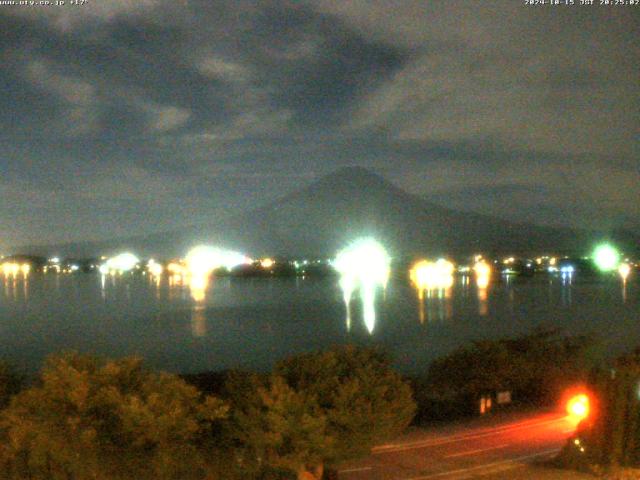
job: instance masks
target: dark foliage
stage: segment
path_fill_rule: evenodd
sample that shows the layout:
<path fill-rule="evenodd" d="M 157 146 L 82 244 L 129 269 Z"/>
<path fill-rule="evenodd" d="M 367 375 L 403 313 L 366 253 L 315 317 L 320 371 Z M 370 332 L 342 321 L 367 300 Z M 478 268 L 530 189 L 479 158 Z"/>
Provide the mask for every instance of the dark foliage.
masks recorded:
<path fill-rule="evenodd" d="M 477 341 L 468 346 L 461 347 L 450 354 L 435 361 L 430 365 L 426 378 L 414 381 L 414 387 L 419 407 L 418 416 L 420 420 L 434 420 L 469 414 L 476 410 L 476 401 L 483 395 L 493 396 L 500 391 L 510 391 L 515 402 L 537 405 L 551 405 L 557 402 L 563 390 L 569 386 L 585 381 L 591 364 L 590 355 L 594 342 L 587 336 L 563 337 L 558 329 L 536 331 L 523 337 Z"/>

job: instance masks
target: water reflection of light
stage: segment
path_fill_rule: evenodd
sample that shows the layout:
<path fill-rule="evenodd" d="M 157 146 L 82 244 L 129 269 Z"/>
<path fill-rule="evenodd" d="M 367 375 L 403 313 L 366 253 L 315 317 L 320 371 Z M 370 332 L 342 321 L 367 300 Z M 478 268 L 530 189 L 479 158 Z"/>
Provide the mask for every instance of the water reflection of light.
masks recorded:
<path fill-rule="evenodd" d="M 191 322 L 192 334 L 196 337 L 202 337 L 206 335 L 206 321 L 204 300 L 205 301 L 210 280 L 210 274 L 195 275 L 193 273 L 189 278 L 189 289 L 191 297 L 195 304 L 192 308 Z"/>
<path fill-rule="evenodd" d="M 11 298 L 13 301 L 17 301 L 19 297 L 25 301 L 28 300 L 29 288 L 29 277 L 31 270 L 31 265 L 27 263 L 20 264 L 15 262 L 7 261 L 0 266 L 0 272 L 3 276 L 3 280 L 4 294 L 7 298 Z"/>
<path fill-rule="evenodd" d="M 191 275 L 189 279 L 189 286 L 190 292 L 192 299 L 196 302 L 200 302 L 204 300 L 206 296 L 206 292 L 209 284 L 209 275 Z"/>
<path fill-rule="evenodd" d="M 478 304 L 478 311 L 480 316 L 486 316 L 488 313 L 488 289 L 490 282 L 492 270 L 490 265 L 479 257 L 475 263 L 473 269 L 476 276 L 476 280 Z"/>
<path fill-rule="evenodd" d="M 478 288 L 485 289 L 487 288 L 489 284 L 492 271 L 491 266 L 483 260 L 475 262 L 474 271 L 476 275 L 476 283 Z"/>
<path fill-rule="evenodd" d="M 385 287 L 389 277 L 390 269 L 390 259 L 385 250 L 379 243 L 372 239 L 367 238 L 358 240 L 338 253 L 332 265 L 341 276 L 339 284 L 343 292 L 343 298 L 347 307 L 347 327 L 350 328 L 351 321 L 349 307 L 352 295 L 355 290 L 359 288 L 363 309 L 364 323 L 371 334 L 374 328 L 376 316 L 375 309 L 375 292 L 380 287 Z"/>
<path fill-rule="evenodd" d="M 355 279 L 348 275 L 343 275 L 339 281 L 340 288 L 342 289 L 343 295 L 343 300 L 345 304 L 346 310 L 346 321 L 347 331 L 350 331 L 351 327 L 351 323 L 350 304 L 352 295 L 355 288 Z"/>
<path fill-rule="evenodd" d="M 28 275 L 25 275 L 22 280 L 23 292 L 23 296 L 25 301 L 29 300 L 28 299 L 29 293 L 29 279 Z"/>
<path fill-rule="evenodd" d="M 460 282 L 462 286 L 462 294 L 463 298 L 468 298 L 469 294 L 470 280 L 470 278 L 468 274 L 466 274 L 461 277 Z"/>
<path fill-rule="evenodd" d="M 10 288 L 11 293 L 11 297 L 13 301 L 17 301 L 17 277 L 13 276 L 10 281 L 11 281 Z"/>
<path fill-rule="evenodd" d="M 566 307 L 571 306 L 572 302 L 572 296 L 571 279 L 570 277 L 566 280 L 563 278 L 561 294 L 561 299 L 562 305 Z"/>
<path fill-rule="evenodd" d="M 618 269 L 619 274 L 622 279 L 622 298 L 624 304 L 627 300 L 627 280 L 631 272 L 631 266 L 626 263 L 622 263 Z"/>
<path fill-rule="evenodd" d="M 425 307 L 424 296 L 424 292 L 423 290 L 419 290 L 418 292 L 419 318 L 420 323 L 423 324 L 425 321 Z"/>
<path fill-rule="evenodd" d="M 147 264 L 147 268 L 149 272 L 152 276 L 158 277 L 162 275 L 164 269 L 162 265 L 163 264 L 157 263 L 154 259 L 150 259 Z"/>
<path fill-rule="evenodd" d="M 361 286 L 362 290 L 361 292 L 363 307 L 363 317 L 365 325 L 370 333 L 374 330 L 376 314 L 375 311 L 375 295 L 376 285 L 372 283 L 367 283 Z"/>
<path fill-rule="evenodd" d="M 576 268 L 572 265 L 564 265 L 559 268 L 561 279 L 561 284 L 562 288 L 561 293 L 561 301 L 563 306 L 570 306 L 572 303 L 572 288 L 573 278 Z"/>
<path fill-rule="evenodd" d="M 198 337 L 203 337 L 207 334 L 206 327 L 206 310 L 204 305 L 195 305 L 192 310 L 191 323 L 191 328 L 193 336 Z"/>
<path fill-rule="evenodd" d="M 630 265 L 626 263 L 621 263 L 618 269 L 619 275 L 620 275 L 622 279 L 626 281 L 631 272 L 631 267 Z"/>
<path fill-rule="evenodd" d="M 488 313 L 488 294 L 486 288 L 478 288 L 477 294 L 478 298 L 478 310 L 480 316 L 486 316 Z"/>
<path fill-rule="evenodd" d="M 247 258 L 238 253 L 205 246 L 199 246 L 191 250 L 185 259 L 186 271 L 180 271 L 179 277 L 181 282 L 185 273 L 188 281 L 189 292 L 192 299 L 195 303 L 192 308 L 191 323 L 192 334 L 196 337 L 202 337 L 206 335 L 206 317 L 205 313 L 206 309 L 204 304 L 213 271 L 221 267 L 230 269 L 237 265 L 246 262 Z"/>
<path fill-rule="evenodd" d="M 182 275 L 186 274 L 186 269 L 181 263 L 175 262 L 170 262 L 167 266 L 167 270 L 171 276 L 182 276 Z"/>

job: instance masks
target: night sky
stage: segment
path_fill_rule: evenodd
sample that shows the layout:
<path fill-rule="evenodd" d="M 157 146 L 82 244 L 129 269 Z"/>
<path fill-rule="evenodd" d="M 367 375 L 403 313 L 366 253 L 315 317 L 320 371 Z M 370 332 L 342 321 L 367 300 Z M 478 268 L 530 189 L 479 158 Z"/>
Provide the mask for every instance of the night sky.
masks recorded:
<path fill-rule="evenodd" d="M 627 227 L 640 233 L 640 41 L 640 6 L 526 6 L 523 0 L 492 1 L 322 0 L 314 2 L 234 1 L 89 0 L 85 6 L 0 6 L 0 247 L 127 236 L 174 229 L 263 204 L 348 164 L 368 167 L 412 193 L 446 205 L 535 223 L 599 228 Z"/>

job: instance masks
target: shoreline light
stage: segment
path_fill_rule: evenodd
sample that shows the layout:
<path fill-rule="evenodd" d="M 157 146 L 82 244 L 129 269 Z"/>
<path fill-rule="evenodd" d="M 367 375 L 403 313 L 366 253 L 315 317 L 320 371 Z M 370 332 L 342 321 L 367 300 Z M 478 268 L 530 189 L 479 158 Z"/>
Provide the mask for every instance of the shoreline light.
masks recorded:
<path fill-rule="evenodd" d="M 364 322 L 370 334 L 374 330 L 376 316 L 375 311 L 375 291 L 379 286 L 386 287 L 390 272 L 390 258 L 381 244 L 371 238 L 364 238 L 358 240 L 339 252 L 333 264 L 334 268 L 341 275 L 340 284 L 343 291 L 343 296 L 347 310 L 347 324 L 350 325 L 350 311 L 349 307 L 352 295 L 355 289 L 359 289 L 363 307 Z"/>
<path fill-rule="evenodd" d="M 157 263 L 154 259 L 150 259 L 147 264 L 147 268 L 150 274 L 157 277 L 158 276 L 162 275 L 164 268 L 161 263 Z"/>
<path fill-rule="evenodd" d="M 620 253 L 611 244 L 602 244 L 597 246 L 593 253 L 594 262 L 599 269 L 604 272 L 612 271 L 619 267 L 620 259 Z"/>
<path fill-rule="evenodd" d="M 6 277 L 12 276 L 17 277 L 20 273 L 24 277 L 28 276 L 31 270 L 31 265 L 27 263 L 22 264 L 14 262 L 6 262 L 1 264 L 0 268 L 0 272 Z"/>
<path fill-rule="evenodd" d="M 442 258 L 434 262 L 423 260 L 417 262 L 410 271 L 410 279 L 419 290 L 448 289 L 453 285 L 453 274 L 455 269 L 454 264 Z"/>
<path fill-rule="evenodd" d="M 478 260 L 474 265 L 473 269 L 476 275 L 476 284 L 479 289 L 485 289 L 489 286 L 492 271 L 491 267 L 488 263 L 483 260 Z"/>
<path fill-rule="evenodd" d="M 618 268 L 618 272 L 624 281 L 627 279 L 631 272 L 631 266 L 627 263 L 621 263 Z"/>
<path fill-rule="evenodd" d="M 273 259 L 269 258 L 264 258 L 260 260 L 260 266 L 265 269 L 269 269 L 273 267 L 275 265 L 275 261 Z"/>
<path fill-rule="evenodd" d="M 247 257 L 237 252 L 204 245 L 200 245 L 190 250 L 185 259 L 186 267 L 189 273 L 193 275 L 207 275 L 219 268 L 223 267 L 230 270 L 236 266 L 250 262 Z"/>
<path fill-rule="evenodd" d="M 130 271 L 136 267 L 141 260 L 135 255 L 129 252 L 124 252 L 108 259 L 99 268 L 100 273 L 104 274 L 115 273 L 122 273 Z"/>

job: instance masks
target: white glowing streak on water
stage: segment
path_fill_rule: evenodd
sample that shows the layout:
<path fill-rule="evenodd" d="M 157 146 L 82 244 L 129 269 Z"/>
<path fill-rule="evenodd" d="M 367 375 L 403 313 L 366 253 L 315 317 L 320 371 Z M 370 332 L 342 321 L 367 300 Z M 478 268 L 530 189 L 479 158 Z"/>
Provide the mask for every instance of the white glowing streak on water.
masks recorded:
<path fill-rule="evenodd" d="M 376 315 L 375 310 L 375 296 L 376 284 L 364 284 L 361 289 L 361 293 L 363 308 L 363 316 L 364 322 L 369 332 L 371 334 L 375 326 Z"/>
<path fill-rule="evenodd" d="M 196 302 L 201 302 L 205 299 L 206 295 L 206 291 L 208 287 L 209 282 L 209 278 L 207 274 L 203 275 L 192 275 L 189 279 L 189 286 L 190 292 L 192 299 Z"/>
<path fill-rule="evenodd" d="M 355 286 L 355 282 L 353 278 L 349 275 L 343 275 L 340 279 L 339 284 L 343 292 L 343 299 L 345 304 L 346 312 L 346 321 L 347 331 L 350 331 L 351 327 L 351 320 L 350 305 L 351 299 Z"/>

